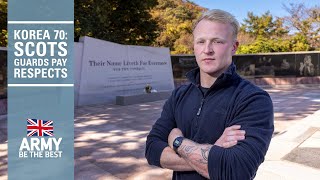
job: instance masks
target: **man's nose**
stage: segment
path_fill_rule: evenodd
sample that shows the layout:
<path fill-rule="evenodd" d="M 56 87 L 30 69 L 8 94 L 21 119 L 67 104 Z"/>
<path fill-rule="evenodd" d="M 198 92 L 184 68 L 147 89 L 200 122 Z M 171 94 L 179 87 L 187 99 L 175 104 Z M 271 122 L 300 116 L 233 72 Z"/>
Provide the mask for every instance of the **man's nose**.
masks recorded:
<path fill-rule="evenodd" d="M 213 49 L 213 45 L 210 43 L 206 43 L 205 47 L 204 48 L 204 53 L 209 54 L 210 54 L 214 53 Z"/>

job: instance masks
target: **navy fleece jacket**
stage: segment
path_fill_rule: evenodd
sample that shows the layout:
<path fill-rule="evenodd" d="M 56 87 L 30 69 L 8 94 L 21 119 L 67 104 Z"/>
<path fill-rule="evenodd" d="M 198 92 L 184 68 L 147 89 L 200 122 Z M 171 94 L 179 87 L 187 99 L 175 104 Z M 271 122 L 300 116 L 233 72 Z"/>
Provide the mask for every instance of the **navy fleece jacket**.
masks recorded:
<path fill-rule="evenodd" d="M 208 168 L 210 179 L 228 180 L 233 179 L 242 180 L 253 179 L 259 166 L 264 160 L 272 135 L 274 129 L 273 118 L 273 107 L 271 99 L 268 93 L 254 85 L 248 81 L 243 79 L 236 73 L 234 64 L 231 64 L 229 68 L 219 77 L 208 91 L 203 95 L 199 87 L 200 81 L 199 69 L 195 69 L 189 72 L 187 76 L 191 83 L 180 87 L 173 91 L 172 95 L 166 102 L 160 117 L 153 126 L 147 138 L 145 155 L 150 165 L 155 165 L 161 167 L 160 162 L 160 157 L 164 148 L 168 146 L 167 138 L 170 132 L 173 128 L 179 128 L 186 138 L 201 144 L 214 144 L 222 134 L 225 128 L 234 125 L 241 125 L 241 129 L 246 130 L 245 140 L 239 141 L 237 145 L 227 149 L 213 145 L 209 153 L 208 162 Z M 195 171 L 189 172 L 174 172 L 172 179 L 194 180 L 206 178 Z"/>

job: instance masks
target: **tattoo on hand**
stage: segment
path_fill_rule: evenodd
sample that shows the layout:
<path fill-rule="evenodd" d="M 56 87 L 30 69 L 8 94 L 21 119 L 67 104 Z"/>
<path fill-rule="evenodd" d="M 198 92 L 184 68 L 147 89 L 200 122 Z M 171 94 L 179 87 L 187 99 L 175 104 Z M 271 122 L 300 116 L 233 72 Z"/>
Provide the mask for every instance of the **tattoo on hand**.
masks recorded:
<path fill-rule="evenodd" d="M 193 152 L 198 149 L 196 146 L 189 146 L 184 145 L 184 147 L 183 145 L 181 149 L 185 152 L 183 153 L 187 154 L 185 155 L 188 156 Z"/>
<path fill-rule="evenodd" d="M 206 148 L 201 148 L 201 154 L 203 158 L 207 163 L 208 160 L 208 156 L 210 148 L 208 147 Z"/>

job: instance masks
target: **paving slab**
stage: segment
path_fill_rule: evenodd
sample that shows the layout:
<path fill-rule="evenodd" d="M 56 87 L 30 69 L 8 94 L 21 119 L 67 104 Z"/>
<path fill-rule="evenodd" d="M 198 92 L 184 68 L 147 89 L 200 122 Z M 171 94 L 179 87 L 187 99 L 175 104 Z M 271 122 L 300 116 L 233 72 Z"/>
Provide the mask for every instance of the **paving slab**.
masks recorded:
<path fill-rule="evenodd" d="M 89 180 L 87 179 L 104 180 L 106 179 L 111 180 L 118 180 L 120 179 L 113 176 L 108 172 L 91 163 L 86 160 L 80 160 L 79 158 L 79 160 L 75 162 L 75 177 L 73 178 L 80 180 Z"/>
<path fill-rule="evenodd" d="M 310 180 L 319 180 L 320 174 L 320 173 L 319 169 L 313 168 L 308 167 L 297 163 L 294 163 L 286 161 L 267 161 L 260 166 L 256 176 L 255 180 L 271 180 L 269 179 L 276 180 L 301 180 L 305 179 Z M 268 178 L 271 177 L 273 178 Z"/>
<path fill-rule="evenodd" d="M 282 159 L 305 165 L 311 167 L 318 168 L 320 171 L 320 133 L 319 129 L 317 128 L 318 130 L 309 137 L 302 142 L 299 146 L 295 148 Z"/>
<path fill-rule="evenodd" d="M 135 179 L 171 179 L 172 172 L 169 170 L 162 169 L 148 165 L 144 157 L 145 141 L 147 134 L 156 120 L 160 115 L 165 100 L 126 106 L 108 105 L 104 104 L 100 105 L 77 107 L 75 110 L 75 139 L 74 143 L 75 147 L 75 179 L 126 179 L 130 180 Z M 266 160 L 259 169 L 256 179 L 286 179 L 302 177 L 310 179 L 319 175 L 319 170 L 302 164 L 287 161 L 283 158 L 297 148 L 305 148 L 311 144 L 317 144 L 319 135 L 317 128 L 320 128 L 319 118 L 320 116 L 320 92 L 319 87 L 277 87 L 266 89 L 269 93 L 273 101 L 275 117 L 275 131 Z M 0 179 L 7 179 L 7 128 L 6 130 L 7 122 L 5 116 L 0 116 Z M 299 152 L 304 152 L 306 149 L 299 149 Z M 299 176 L 294 174 L 299 172 Z M 309 173 L 315 173 L 311 176 Z"/>

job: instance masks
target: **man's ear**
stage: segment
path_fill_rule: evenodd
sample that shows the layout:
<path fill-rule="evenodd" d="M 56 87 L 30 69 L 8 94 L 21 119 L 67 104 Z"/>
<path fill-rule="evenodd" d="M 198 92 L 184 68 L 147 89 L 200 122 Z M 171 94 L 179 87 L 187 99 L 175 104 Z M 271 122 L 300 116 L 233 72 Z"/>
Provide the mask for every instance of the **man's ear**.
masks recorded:
<path fill-rule="evenodd" d="M 233 44 L 232 53 L 233 56 L 236 52 L 238 48 L 239 44 L 239 43 L 236 39 Z"/>

